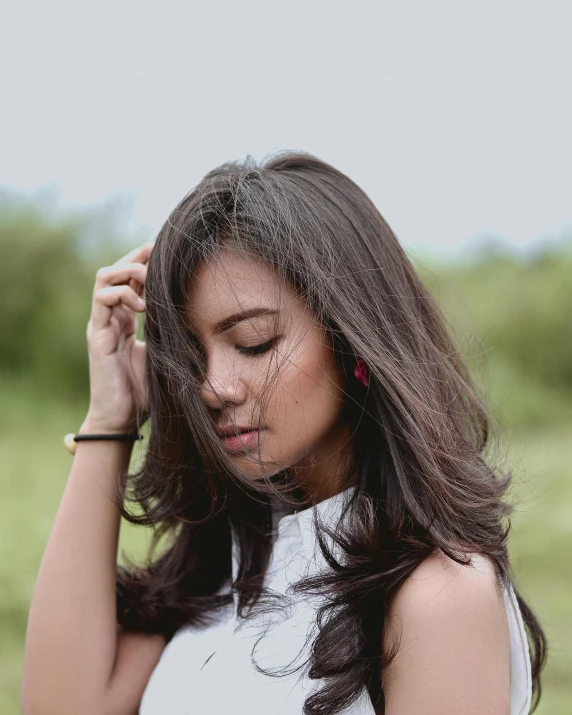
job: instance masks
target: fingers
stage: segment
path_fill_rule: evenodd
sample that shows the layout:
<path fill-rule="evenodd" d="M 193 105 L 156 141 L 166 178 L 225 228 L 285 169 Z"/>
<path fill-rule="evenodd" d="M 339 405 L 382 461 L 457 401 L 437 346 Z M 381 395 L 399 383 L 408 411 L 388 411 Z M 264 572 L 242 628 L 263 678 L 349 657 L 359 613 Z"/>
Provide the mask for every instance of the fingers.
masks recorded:
<path fill-rule="evenodd" d="M 147 273 L 147 266 L 141 263 L 135 262 L 117 262 L 115 264 L 98 269 L 96 276 L 95 290 L 112 285 L 127 284 L 134 288 L 133 282 L 143 287 Z"/>
<path fill-rule="evenodd" d="M 147 263 L 155 243 L 154 241 L 150 241 L 134 249 L 118 260 L 116 263 L 132 262 Z"/>
<path fill-rule="evenodd" d="M 121 285 L 117 286 L 111 286 L 97 290 L 94 294 L 94 300 L 92 313 L 93 325 L 96 329 L 107 325 L 110 317 L 110 309 L 114 306 L 122 305 L 130 307 L 133 311 L 142 312 L 145 310 L 145 302 L 133 289 L 126 285 Z"/>
<path fill-rule="evenodd" d="M 138 325 L 135 312 L 122 302 L 117 305 L 112 306 L 112 314 L 111 321 L 116 320 L 119 326 L 120 332 L 120 341 L 126 339 L 136 333 Z"/>
<path fill-rule="evenodd" d="M 93 329 L 102 329 L 109 325 L 115 306 L 125 306 L 136 312 L 141 312 L 145 310 L 145 304 L 140 296 L 144 293 L 145 282 L 147 274 L 147 263 L 155 242 L 149 242 L 131 251 L 112 265 L 103 267 L 97 271 L 93 296 L 91 321 Z M 120 321 L 125 325 L 125 320 Z"/>

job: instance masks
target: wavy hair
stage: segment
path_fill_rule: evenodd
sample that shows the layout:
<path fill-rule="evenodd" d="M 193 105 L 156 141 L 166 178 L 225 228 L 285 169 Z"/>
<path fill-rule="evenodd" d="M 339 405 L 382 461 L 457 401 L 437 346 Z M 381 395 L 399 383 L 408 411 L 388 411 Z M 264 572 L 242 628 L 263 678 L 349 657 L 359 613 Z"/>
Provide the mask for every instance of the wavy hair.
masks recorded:
<path fill-rule="evenodd" d="M 284 153 L 258 165 L 253 160 L 225 164 L 210 173 L 179 203 L 159 232 L 147 269 L 145 327 L 150 410 L 139 422 L 150 421 L 149 443 L 141 465 L 130 475 L 126 470 L 114 496 L 124 519 L 154 529 L 146 565 L 117 567 L 117 620 L 124 629 L 172 636 L 181 626 L 208 621 L 237 594 L 240 617 L 246 617 L 265 600 L 264 580 L 272 549 L 271 516 L 273 495 L 291 504 L 304 504 L 304 496 L 285 471 L 248 481 L 222 447 L 199 390 L 205 377 L 204 352 L 185 324 L 184 315 L 189 280 L 201 261 L 216 260 L 222 247 L 234 247 L 274 268 L 278 286 L 283 280 L 302 297 L 330 339 L 346 375 L 350 375 L 357 356 L 363 357 L 369 368 L 369 386 L 347 379 L 343 417 L 352 424 L 355 448 L 347 483 L 353 486 L 347 529 L 330 531 L 318 524 L 319 546 L 331 569 L 296 583 L 297 592 L 327 596 L 316 617 L 319 626 L 309 661 L 309 678 L 321 679 L 322 688 L 306 698 L 304 715 L 335 714 L 355 700 L 365 685 L 375 706 L 385 710 L 380 674 L 396 653 L 383 652 L 382 638 L 388 606 L 409 574 L 437 548 L 459 563 L 470 564 L 470 553 L 489 557 L 502 584 L 513 583 L 507 547 L 512 507 L 504 498 L 512 473 L 498 473 L 490 447 L 498 429 L 454 343 L 451 329 L 385 220 L 365 193 L 349 178 L 325 162 L 305 153 Z M 546 658 L 546 638 L 534 613 L 515 588 L 529 639 L 536 708 L 541 691 L 540 674 Z M 232 581 L 231 546 L 234 534 L 239 544 L 238 576 Z M 274 369 L 268 371 L 268 384 L 277 379 L 287 356 L 276 355 Z M 323 535 L 327 532 L 342 549 L 343 558 L 335 555 Z M 156 559 L 155 549 L 165 535 L 168 544 Z M 139 506 L 139 515 L 127 510 L 127 501 Z"/>

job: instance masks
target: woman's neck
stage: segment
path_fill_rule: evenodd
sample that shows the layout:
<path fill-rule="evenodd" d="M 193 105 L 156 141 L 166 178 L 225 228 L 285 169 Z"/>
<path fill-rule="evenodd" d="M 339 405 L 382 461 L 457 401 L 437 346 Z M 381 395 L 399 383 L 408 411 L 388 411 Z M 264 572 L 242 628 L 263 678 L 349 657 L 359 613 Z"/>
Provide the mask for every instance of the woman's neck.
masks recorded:
<path fill-rule="evenodd" d="M 353 463 L 354 449 L 354 440 L 351 428 L 343 423 L 337 430 L 329 434 L 327 438 L 314 447 L 310 454 L 298 463 L 290 468 L 288 472 L 304 492 L 308 506 L 315 505 L 339 493 L 350 485 L 350 472 Z"/>

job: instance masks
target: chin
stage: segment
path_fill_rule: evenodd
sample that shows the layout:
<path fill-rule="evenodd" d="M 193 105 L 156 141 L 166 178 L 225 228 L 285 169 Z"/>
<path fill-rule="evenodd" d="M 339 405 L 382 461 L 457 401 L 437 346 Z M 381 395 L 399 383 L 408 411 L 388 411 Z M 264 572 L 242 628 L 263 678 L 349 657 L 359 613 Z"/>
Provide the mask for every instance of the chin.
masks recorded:
<path fill-rule="evenodd" d="M 255 458 L 249 458 L 244 455 L 236 454 L 232 456 L 237 462 L 245 477 L 251 481 L 261 481 L 269 479 L 285 469 L 285 466 L 274 463 L 267 463 L 262 468 Z"/>

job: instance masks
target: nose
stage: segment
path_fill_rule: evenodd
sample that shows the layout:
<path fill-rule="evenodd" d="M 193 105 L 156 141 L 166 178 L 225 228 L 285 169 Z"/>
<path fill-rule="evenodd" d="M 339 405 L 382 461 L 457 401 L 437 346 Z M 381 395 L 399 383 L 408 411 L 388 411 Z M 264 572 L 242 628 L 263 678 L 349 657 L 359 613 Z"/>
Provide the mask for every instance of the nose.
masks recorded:
<path fill-rule="evenodd" d="M 232 364 L 232 360 L 225 359 L 225 356 L 220 356 L 215 363 L 214 358 L 207 367 L 206 376 L 201 388 L 201 397 L 207 406 L 213 409 L 217 409 L 230 404 L 242 404 L 246 398 L 247 386 L 237 366 Z"/>

